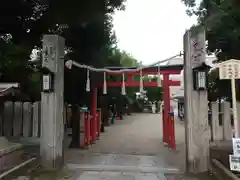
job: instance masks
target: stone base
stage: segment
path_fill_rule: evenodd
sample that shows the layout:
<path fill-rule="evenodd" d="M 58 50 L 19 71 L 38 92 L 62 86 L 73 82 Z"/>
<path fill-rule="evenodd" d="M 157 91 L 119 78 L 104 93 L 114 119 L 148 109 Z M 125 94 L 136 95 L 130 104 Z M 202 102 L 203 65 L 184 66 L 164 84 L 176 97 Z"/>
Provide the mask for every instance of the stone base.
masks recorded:
<path fill-rule="evenodd" d="M 0 137 L 0 173 L 7 170 L 12 168 L 16 165 L 20 164 L 22 161 L 23 151 L 23 147 L 21 144 L 8 142 L 8 141 L 6 138 L 2 137 Z"/>
<path fill-rule="evenodd" d="M 215 159 L 212 159 L 210 163 L 210 165 L 209 169 L 212 175 L 217 179 L 221 179 L 234 180 L 238 180 L 240 179 L 238 174 L 237 173 L 236 171 L 234 175 L 234 172 L 230 171 L 229 166 L 228 167 L 224 166 L 221 162 Z"/>

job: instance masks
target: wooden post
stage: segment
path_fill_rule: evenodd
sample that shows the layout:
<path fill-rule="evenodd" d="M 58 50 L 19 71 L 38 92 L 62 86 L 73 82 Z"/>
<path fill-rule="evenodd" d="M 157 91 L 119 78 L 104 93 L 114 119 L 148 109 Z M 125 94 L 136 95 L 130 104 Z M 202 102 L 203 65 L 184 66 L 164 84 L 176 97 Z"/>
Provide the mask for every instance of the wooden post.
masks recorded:
<path fill-rule="evenodd" d="M 19 136 L 20 136 L 22 131 L 21 127 L 23 127 L 21 123 L 23 122 L 22 119 L 23 115 L 22 112 L 23 114 L 22 103 L 20 102 L 15 102 L 15 104 L 14 109 L 15 107 L 14 114 L 14 136 L 18 137 Z"/>
<path fill-rule="evenodd" d="M 192 68 L 195 61 L 193 63 L 193 57 L 204 58 L 205 60 L 205 53 L 202 57 L 196 56 L 201 52 L 197 52 L 198 54 L 194 54 L 194 49 L 195 44 L 193 44 L 193 38 L 192 40 L 193 35 L 191 31 L 187 31 L 184 36 L 184 89 L 185 103 L 184 101 L 185 109 L 184 107 L 185 113 L 185 134 L 186 145 L 185 149 L 186 157 L 186 171 L 191 173 L 195 173 L 204 172 L 208 170 L 209 146 L 209 135 L 208 114 L 208 110 L 207 91 L 193 91 L 193 75 Z M 201 51 L 204 51 L 204 47 Z"/>
<path fill-rule="evenodd" d="M 30 102 L 24 102 L 23 107 L 23 136 L 26 137 L 30 137 L 31 135 L 32 126 L 31 125 L 31 121 L 32 105 Z"/>
<path fill-rule="evenodd" d="M 91 109 L 92 119 L 92 143 L 95 143 L 96 139 L 97 131 L 97 88 L 94 88 L 92 91 L 92 105 Z"/>
<path fill-rule="evenodd" d="M 5 135 L 4 134 L 4 102 L 2 101 L 0 101 L 0 139 L 1 141 L 1 136 Z"/>
<path fill-rule="evenodd" d="M 133 75 L 131 74 L 127 74 L 127 79 L 126 84 L 128 84 L 128 82 L 133 82 L 134 80 L 133 79 Z"/>
<path fill-rule="evenodd" d="M 237 102 L 237 107 L 238 117 L 240 117 L 240 102 Z M 235 128 L 234 130 L 234 136 L 235 134 Z M 235 123 L 233 120 L 233 125 Z M 238 126 L 240 124 L 239 122 Z M 234 127 L 235 127 L 235 126 L 234 125 Z M 239 128 L 240 130 L 240 127 Z"/>
<path fill-rule="evenodd" d="M 212 132 L 213 138 L 212 136 L 213 141 L 218 141 L 223 140 L 223 129 L 221 125 L 220 127 L 219 118 L 219 104 L 216 102 L 212 102 L 211 105 L 212 103 L 211 107 L 212 106 L 211 116 Z"/>
<path fill-rule="evenodd" d="M 12 124 L 14 116 L 13 107 L 13 102 L 9 101 L 5 101 L 7 102 L 4 102 L 4 115 L 3 122 L 4 120 L 3 125 L 3 135 L 7 137 L 11 136 L 12 134 L 12 129 L 13 125 L 12 127 L 13 124 Z"/>
<path fill-rule="evenodd" d="M 33 127 L 32 136 L 34 137 L 38 137 L 39 135 L 39 131 L 38 133 L 39 127 L 40 122 L 39 124 L 40 118 L 38 117 L 40 117 L 39 113 L 40 113 L 39 109 L 40 103 L 38 102 L 34 102 L 33 105 L 33 121 L 32 119 L 33 123 L 33 125 L 32 129 Z"/>
<path fill-rule="evenodd" d="M 54 79 L 53 92 L 47 93 L 43 92 L 41 98 L 41 129 L 40 146 L 41 160 L 41 164 L 43 168 L 49 170 L 53 170 L 57 169 L 61 167 L 63 163 L 63 140 L 64 136 L 63 113 L 64 102 L 63 100 L 64 78 L 64 40 L 62 37 L 55 35 L 44 35 L 43 40 L 43 59 L 42 66 L 47 68 L 54 73 Z"/>
<path fill-rule="evenodd" d="M 232 130 L 231 119 L 230 104 L 229 102 L 223 102 L 221 107 L 222 107 L 221 113 L 222 111 L 223 113 L 223 119 L 222 117 L 223 121 L 223 140 L 232 140 Z"/>

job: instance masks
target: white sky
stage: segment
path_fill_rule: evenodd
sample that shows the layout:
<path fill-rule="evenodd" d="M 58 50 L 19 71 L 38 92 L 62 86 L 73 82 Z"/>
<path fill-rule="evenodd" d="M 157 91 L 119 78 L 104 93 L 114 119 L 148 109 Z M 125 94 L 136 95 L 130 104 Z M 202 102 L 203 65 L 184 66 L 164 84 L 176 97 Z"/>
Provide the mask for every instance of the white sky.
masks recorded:
<path fill-rule="evenodd" d="M 150 64 L 157 61 L 164 59 L 177 54 L 183 49 L 183 35 L 186 29 L 188 29 L 192 24 L 196 23 L 196 17 L 191 17 L 191 18 L 186 15 L 186 8 L 184 4 L 179 0 L 127 0 L 126 6 L 126 10 L 121 12 L 117 12 L 114 16 L 114 29 L 116 33 L 118 40 L 118 47 L 123 50 L 125 50 L 138 60 L 143 62 L 145 64 Z"/>

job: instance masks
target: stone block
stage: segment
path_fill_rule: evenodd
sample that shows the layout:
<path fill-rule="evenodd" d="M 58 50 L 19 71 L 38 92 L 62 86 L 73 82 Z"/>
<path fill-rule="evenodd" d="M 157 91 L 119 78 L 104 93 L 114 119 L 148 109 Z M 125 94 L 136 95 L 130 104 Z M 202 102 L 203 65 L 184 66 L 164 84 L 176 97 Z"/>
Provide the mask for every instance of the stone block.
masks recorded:
<path fill-rule="evenodd" d="M 12 168 L 16 165 L 20 164 L 22 160 L 23 152 L 23 147 L 21 144 L 8 142 L 8 141 L 6 138 L 2 137 L 0 137 L 0 173 L 7 170 Z"/>

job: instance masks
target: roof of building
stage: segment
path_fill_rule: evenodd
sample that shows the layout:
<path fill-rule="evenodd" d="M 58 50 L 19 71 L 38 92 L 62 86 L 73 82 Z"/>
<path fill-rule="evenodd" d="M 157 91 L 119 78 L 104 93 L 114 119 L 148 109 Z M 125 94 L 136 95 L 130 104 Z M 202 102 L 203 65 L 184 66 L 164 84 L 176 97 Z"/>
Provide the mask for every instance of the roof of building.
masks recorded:
<path fill-rule="evenodd" d="M 20 93 L 20 90 L 17 88 L 13 87 L 5 88 L 7 87 L 3 88 L 0 88 L 0 97 L 11 95 L 11 96 L 15 96 L 15 95 Z"/>
<path fill-rule="evenodd" d="M 0 98 L 3 97 L 13 97 L 22 98 L 24 96 L 25 98 L 25 95 L 22 94 L 20 89 L 19 88 L 19 83 L 0 83 Z"/>

